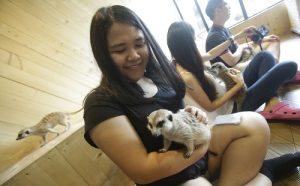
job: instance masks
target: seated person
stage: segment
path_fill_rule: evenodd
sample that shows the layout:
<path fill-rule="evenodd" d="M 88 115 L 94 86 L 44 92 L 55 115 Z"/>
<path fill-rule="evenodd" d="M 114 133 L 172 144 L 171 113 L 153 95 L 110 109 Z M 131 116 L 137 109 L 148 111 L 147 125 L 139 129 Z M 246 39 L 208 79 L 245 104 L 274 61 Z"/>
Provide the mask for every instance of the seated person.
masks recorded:
<path fill-rule="evenodd" d="M 176 66 L 178 71 L 185 82 L 187 94 L 200 106 L 214 116 L 224 114 L 235 112 L 231 98 L 246 84 L 247 88 L 246 95 L 241 108 L 242 111 L 256 111 L 262 104 L 266 103 L 264 111 L 260 112 L 266 119 L 275 119 L 300 120 L 300 109 L 292 108 L 286 103 L 280 101 L 276 95 L 279 87 L 294 76 L 297 71 L 297 63 L 291 61 L 287 62 L 283 62 L 275 65 L 275 58 L 268 52 L 264 51 L 258 53 L 244 71 L 243 76 L 230 74 L 236 83 L 230 90 L 226 91 L 224 86 L 216 81 L 212 75 L 205 72 L 203 65 L 204 60 L 212 59 L 224 51 L 226 47 L 230 47 L 231 39 L 229 39 L 214 48 L 206 54 L 201 55 L 198 50 L 194 40 L 194 31 L 191 25 L 185 22 L 174 22 L 169 28 L 167 38 L 168 46 L 172 55 L 175 60 Z M 236 38 L 241 37 L 238 34 Z"/>
<path fill-rule="evenodd" d="M 232 35 L 229 29 L 224 26 L 230 15 L 230 6 L 226 1 L 222 0 L 209 0 L 206 9 L 206 13 L 211 20 L 212 20 L 213 24 L 208 33 L 206 41 L 206 50 L 208 51 L 227 40 Z M 258 46 L 252 42 L 240 44 L 240 45 L 235 42 L 233 42 L 228 49 L 229 50 L 224 51 L 221 55 L 211 60 L 212 63 L 221 61 L 228 65 L 228 66 L 233 67 L 237 65 L 241 58 L 244 50 L 248 47 L 255 47 L 256 52 L 260 50 Z M 279 61 L 280 49 L 280 41 L 278 36 L 274 35 L 270 35 L 265 37 L 262 41 L 262 46 L 264 50 L 270 51 L 273 55 L 277 62 Z M 251 33 L 250 29 L 254 27 L 249 27 L 241 31 L 246 34 L 243 36 L 247 37 L 247 30 Z"/>
<path fill-rule="evenodd" d="M 209 31 L 206 41 L 206 51 L 210 50 L 216 46 L 222 43 L 232 36 L 230 30 L 224 26 L 230 15 L 230 7 L 228 3 L 224 0 L 209 0 L 207 4 L 206 11 L 207 16 L 212 20 L 213 24 Z M 260 47 L 252 42 L 240 44 L 240 45 L 235 42 L 233 42 L 228 49 L 218 56 L 212 59 L 211 58 L 211 63 L 220 62 L 220 61 L 226 64 L 227 66 L 236 68 L 243 71 L 249 63 L 251 63 L 254 59 L 247 61 L 249 62 L 239 63 L 246 48 L 250 47 L 254 47 L 255 53 L 261 50 Z M 261 45 L 262 45 L 263 50 L 269 51 L 274 57 L 277 64 L 280 58 L 280 40 L 278 36 L 274 35 L 270 35 L 263 38 Z M 298 71 L 292 79 L 286 83 L 300 83 L 300 71 Z M 246 34 L 252 27 L 248 27 L 241 32 Z"/>

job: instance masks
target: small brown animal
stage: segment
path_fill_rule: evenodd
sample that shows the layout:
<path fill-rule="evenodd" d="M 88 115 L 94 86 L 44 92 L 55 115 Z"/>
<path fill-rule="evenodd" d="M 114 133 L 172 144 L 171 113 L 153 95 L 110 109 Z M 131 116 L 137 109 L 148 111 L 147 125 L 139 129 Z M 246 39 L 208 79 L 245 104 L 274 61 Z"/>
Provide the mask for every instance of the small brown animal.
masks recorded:
<path fill-rule="evenodd" d="M 232 73 L 231 72 L 229 68 L 225 66 L 225 64 L 221 62 L 217 62 L 217 63 L 212 64 L 209 70 L 210 73 L 219 78 L 225 83 L 225 88 L 226 86 L 227 91 L 234 87 L 236 83 L 228 74 L 228 73 Z M 237 92 L 232 98 L 232 99 L 237 105 L 237 110 L 240 111 L 241 111 L 242 105 L 246 96 L 246 92 L 247 88 L 245 84 L 244 83 L 244 87 Z"/>
<path fill-rule="evenodd" d="M 188 158 L 192 155 L 193 151 L 201 146 L 201 145 L 209 143 L 211 136 L 211 132 L 210 128 L 206 124 L 200 123 L 196 117 L 192 114 L 188 112 L 184 111 L 180 111 L 176 113 L 172 113 L 171 111 L 164 109 L 160 109 L 151 113 L 148 117 L 148 125 L 147 127 L 151 132 L 153 136 L 158 136 L 162 135 L 164 139 L 164 147 L 158 151 L 160 152 L 164 152 L 168 150 L 170 146 L 172 141 L 180 143 L 186 145 L 187 151 L 183 154 L 184 158 Z"/>
<path fill-rule="evenodd" d="M 30 136 L 34 135 L 38 135 L 42 137 L 44 142 L 40 145 L 43 146 L 48 143 L 47 134 L 48 133 L 55 133 L 58 135 L 57 136 L 64 132 L 68 130 L 70 126 L 70 115 L 73 115 L 79 112 L 84 108 L 82 106 L 82 108 L 74 112 L 54 112 L 50 113 L 45 116 L 35 125 L 31 127 L 25 128 L 19 131 L 18 135 L 16 139 L 17 140 L 23 139 Z M 65 126 L 65 128 L 63 132 L 60 132 L 54 129 L 56 125 L 60 125 Z"/>
<path fill-rule="evenodd" d="M 239 63 L 242 63 L 250 60 L 255 56 L 255 52 L 253 48 L 251 47 L 246 47 L 248 48 L 244 48 L 242 52 L 242 55 L 239 61 Z"/>

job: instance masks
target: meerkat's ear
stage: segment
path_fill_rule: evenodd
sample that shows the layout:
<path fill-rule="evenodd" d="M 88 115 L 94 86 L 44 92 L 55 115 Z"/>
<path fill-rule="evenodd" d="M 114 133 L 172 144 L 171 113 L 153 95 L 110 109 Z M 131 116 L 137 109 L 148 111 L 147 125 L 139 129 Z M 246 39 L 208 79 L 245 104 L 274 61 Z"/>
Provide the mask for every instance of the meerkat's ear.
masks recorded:
<path fill-rule="evenodd" d="M 168 120 L 173 121 L 173 118 L 171 114 L 168 116 Z"/>

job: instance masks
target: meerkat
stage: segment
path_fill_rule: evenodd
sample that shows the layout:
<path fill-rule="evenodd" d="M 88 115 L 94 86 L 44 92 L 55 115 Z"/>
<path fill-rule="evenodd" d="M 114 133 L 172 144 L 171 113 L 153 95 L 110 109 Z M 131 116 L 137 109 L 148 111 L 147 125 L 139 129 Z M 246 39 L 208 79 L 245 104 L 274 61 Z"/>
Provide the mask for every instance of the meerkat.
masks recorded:
<path fill-rule="evenodd" d="M 42 137 L 43 141 L 41 145 L 41 147 L 48 143 L 47 134 L 48 133 L 55 133 L 57 136 L 64 132 L 65 132 L 69 129 L 70 125 L 70 115 L 73 115 L 79 112 L 84 108 L 82 106 L 82 108 L 74 112 L 53 112 L 48 114 L 41 119 L 36 125 L 26 128 L 23 129 L 19 131 L 16 140 L 20 140 L 33 135 L 38 135 Z M 53 129 L 58 125 L 61 125 L 65 127 L 63 131 L 61 132 L 57 130 Z"/>
<path fill-rule="evenodd" d="M 184 158 L 189 158 L 192 154 L 194 150 L 198 148 L 202 145 L 209 143 L 211 136 L 211 131 L 209 127 L 205 124 L 199 122 L 195 116 L 190 113 L 184 111 L 180 111 L 176 113 L 172 113 L 171 111 L 164 109 L 160 109 L 153 112 L 147 117 L 148 121 L 147 127 L 151 132 L 153 136 L 158 136 L 162 135 L 164 139 L 164 144 L 163 148 L 158 151 L 160 152 L 164 152 L 168 150 L 170 146 L 172 141 L 186 145 L 187 150 L 183 155 Z"/>
<path fill-rule="evenodd" d="M 233 74 L 232 73 L 229 68 L 225 66 L 225 64 L 221 62 L 216 62 L 218 63 L 215 63 L 210 67 L 209 72 L 211 73 L 222 80 L 224 83 L 227 91 L 234 87 L 236 83 L 231 77 L 231 76 L 227 74 L 229 73 Z M 247 88 L 245 84 L 244 84 L 243 88 L 240 89 L 232 98 L 232 99 L 237 105 L 237 110 L 240 111 L 243 103 L 246 96 L 246 92 Z"/>
<path fill-rule="evenodd" d="M 255 53 L 254 49 L 251 47 L 247 47 L 243 49 L 241 59 L 240 57 L 239 63 L 242 63 L 250 60 L 254 57 Z"/>

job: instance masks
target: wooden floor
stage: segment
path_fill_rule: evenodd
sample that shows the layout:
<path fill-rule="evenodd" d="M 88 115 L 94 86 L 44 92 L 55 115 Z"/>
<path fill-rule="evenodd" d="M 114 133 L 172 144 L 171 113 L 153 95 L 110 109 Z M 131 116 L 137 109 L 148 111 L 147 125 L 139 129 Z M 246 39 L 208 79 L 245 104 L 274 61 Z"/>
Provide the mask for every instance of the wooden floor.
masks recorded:
<path fill-rule="evenodd" d="M 276 157 L 283 154 L 293 152 L 300 151 L 300 121 L 289 122 L 285 121 L 268 121 L 271 131 L 271 142 L 266 159 Z M 300 70 L 300 51 L 298 50 L 300 46 L 300 37 L 296 35 L 292 34 L 281 38 L 282 42 L 281 47 L 281 61 L 286 60 L 292 60 L 298 62 L 298 70 Z M 280 98 L 295 107 L 300 108 L 300 84 L 294 84 L 292 85 L 286 85 L 282 86 L 278 92 L 280 96 Z M 273 185 L 278 186 L 300 186 L 300 170 L 298 166 L 298 170 L 295 170 L 291 175 L 287 177 L 282 179 Z M 299 52 L 295 52 L 296 49 Z"/>

